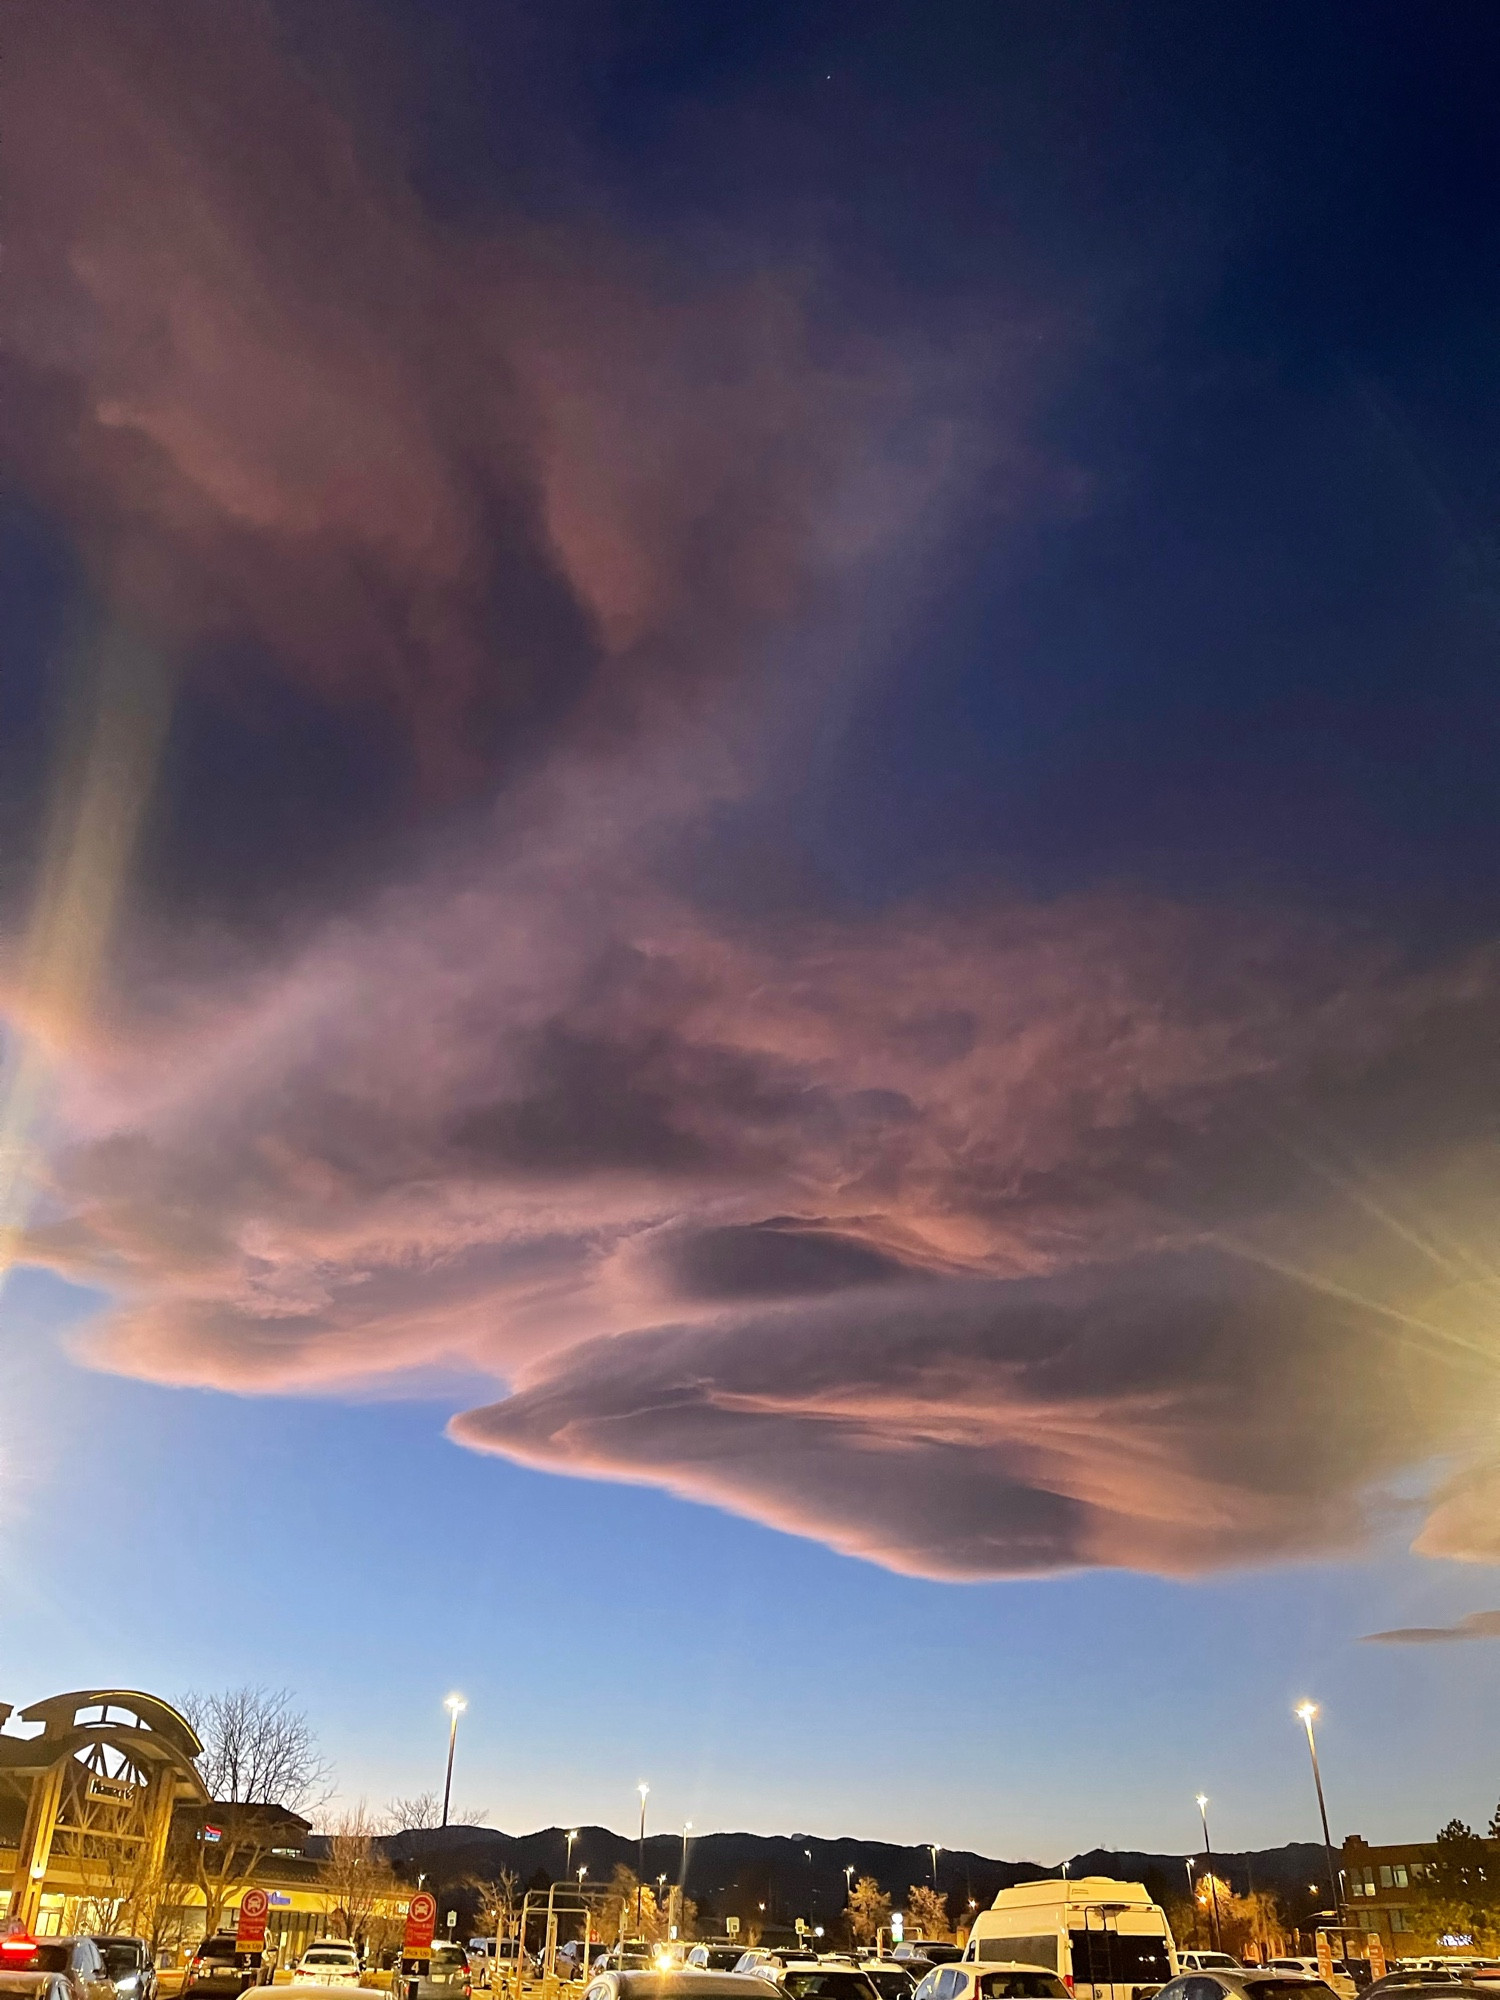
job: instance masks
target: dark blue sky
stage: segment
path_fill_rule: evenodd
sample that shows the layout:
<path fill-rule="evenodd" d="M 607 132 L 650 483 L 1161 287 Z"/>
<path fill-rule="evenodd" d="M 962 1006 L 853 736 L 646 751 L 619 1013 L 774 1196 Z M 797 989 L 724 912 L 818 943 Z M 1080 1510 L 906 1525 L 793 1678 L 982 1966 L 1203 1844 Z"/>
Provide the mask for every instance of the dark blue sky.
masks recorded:
<path fill-rule="evenodd" d="M 495 4 L 62 2 L 26 24 L 5 84 L 13 183 L 0 527 L 0 916 L 11 1061 L 0 1135 L 27 1162 L 3 1219 L 23 1232 L 9 1303 L 38 1431 L 140 1436 L 109 1561 L 160 1579 L 162 1619 L 120 1665 L 56 1639 L 57 1578 L 89 1561 L 102 1483 L 39 1445 L 7 1474 L 13 1584 L 28 1606 L 3 1643 L 8 1698 L 125 1672 L 168 1691 L 243 1674 L 300 1687 L 355 1794 L 417 1789 L 421 1719 L 462 1678 L 479 1788 L 501 1823 L 621 1817 L 643 1772 L 694 1823 L 860 1831 L 1016 1852 L 1187 1841 L 1182 1800 L 1224 1792 L 1232 1845 L 1307 1833 L 1289 1704 L 1323 1697 L 1348 1823 L 1395 1838 L 1492 1804 L 1485 1644 L 1360 1645 L 1362 1634 L 1487 1609 L 1499 1550 L 1500 1280 L 1491 1264 L 1500 1104 L 1498 177 L 1493 7 Z M 350 1645 L 409 1574 L 459 1607 L 459 1639 L 372 1665 Z M 245 1549 L 257 1580 L 252 1653 L 175 1616 Z M 234 1475 L 203 1497 L 183 1481 L 201 1436 L 234 1438 Z M 893 1794 L 870 1745 L 909 1745 L 925 1777 Z M 803 1649 L 808 1609 L 850 1641 L 838 1672 Z M 581 1656 L 566 1606 L 610 1607 Z"/>

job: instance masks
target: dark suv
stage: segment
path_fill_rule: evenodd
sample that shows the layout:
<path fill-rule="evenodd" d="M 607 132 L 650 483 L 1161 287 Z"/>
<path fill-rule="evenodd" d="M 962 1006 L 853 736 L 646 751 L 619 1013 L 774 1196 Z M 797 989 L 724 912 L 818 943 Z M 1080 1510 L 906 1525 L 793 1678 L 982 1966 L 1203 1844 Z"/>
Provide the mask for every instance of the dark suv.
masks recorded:
<path fill-rule="evenodd" d="M 207 1936 L 200 1941 L 187 1967 L 182 1988 L 182 1995 L 237 1995 L 264 1982 L 264 1970 L 246 1962 L 237 1951 L 236 1938 L 232 1932 Z"/>
<path fill-rule="evenodd" d="M 93 1939 L 103 1957 L 105 1968 L 119 2000 L 157 2000 L 158 1979 L 150 1948 L 144 1940 L 133 1936 L 96 1934 Z"/>

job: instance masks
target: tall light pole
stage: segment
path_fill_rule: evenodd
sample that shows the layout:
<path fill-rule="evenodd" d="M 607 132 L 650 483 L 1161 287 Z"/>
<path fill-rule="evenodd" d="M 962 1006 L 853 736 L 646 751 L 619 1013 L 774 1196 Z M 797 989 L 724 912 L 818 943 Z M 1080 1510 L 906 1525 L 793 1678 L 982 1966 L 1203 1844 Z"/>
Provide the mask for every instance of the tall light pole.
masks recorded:
<path fill-rule="evenodd" d="M 1189 1891 L 1190 1902 L 1193 1912 L 1194 1938 L 1195 1945 L 1198 1941 L 1199 1927 L 1197 1912 L 1198 1905 L 1193 1877 L 1194 1873 L 1194 1860 L 1190 1857 L 1185 1861 Z"/>
<path fill-rule="evenodd" d="M 565 1837 L 566 1847 L 565 1872 L 565 1878 L 571 1874 L 571 1855 L 578 1836 L 578 1829 L 566 1831 Z"/>
<path fill-rule="evenodd" d="M 1196 1797 L 1203 1829 L 1205 1862 L 1208 1869 L 1212 1902 L 1213 1932 L 1215 1949 L 1222 1951 L 1220 1915 L 1217 1899 L 1217 1889 L 1213 1866 L 1213 1857 L 1206 1814 L 1207 1795 L 1200 1793 Z"/>
<path fill-rule="evenodd" d="M 1337 1923 L 1340 1930 L 1340 1956 L 1343 1951 L 1343 1933 L 1345 1918 L 1338 1871 L 1335 1864 L 1325 1800 L 1316 1748 L 1313 1724 L 1318 1712 L 1318 1706 L 1310 1701 L 1303 1701 L 1295 1712 L 1305 1729 L 1317 1794 L 1327 1867 Z"/>
<path fill-rule="evenodd" d="M 686 1820 L 683 1827 L 681 1867 L 679 1887 L 685 1895 L 686 1874 L 688 1863 L 688 1853 L 692 1824 L 691 1820 Z"/>
<path fill-rule="evenodd" d="M 941 1850 L 938 1844 L 928 1844 L 932 1863 L 932 1880 L 934 1893 L 937 1889 L 937 1856 Z"/>
<path fill-rule="evenodd" d="M 644 1870 L 644 1856 L 646 1800 L 650 1788 L 648 1783 L 642 1781 L 637 1788 L 640 1800 L 640 1808 L 638 1842 L 638 1879 L 636 1913 L 636 1928 L 639 1933 L 642 1917 L 642 1897 Z"/>
<path fill-rule="evenodd" d="M 460 1694 L 453 1693 L 446 1698 L 444 1705 L 450 1715 L 450 1731 L 447 1757 L 441 1821 L 442 1828 L 448 1825 L 457 1728 L 459 1716 L 466 1710 L 467 1702 Z"/>

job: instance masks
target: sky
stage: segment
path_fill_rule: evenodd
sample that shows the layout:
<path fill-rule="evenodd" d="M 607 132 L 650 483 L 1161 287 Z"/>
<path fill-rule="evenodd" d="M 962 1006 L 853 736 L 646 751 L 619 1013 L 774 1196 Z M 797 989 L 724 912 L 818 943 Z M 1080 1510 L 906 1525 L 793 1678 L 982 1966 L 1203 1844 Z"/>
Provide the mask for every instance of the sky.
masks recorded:
<path fill-rule="evenodd" d="M 1496 15 L 1485 7 L 764 4 L 53 0 L 16 9 L 5 73 L 8 280 L 0 341 L 0 1015 L 0 1196 L 10 1432 L 0 1461 L 1 1693 L 20 1703 L 75 1685 L 291 1687 L 354 1798 L 413 1793 L 439 1776 L 448 1689 L 467 1694 L 458 1791 L 499 1826 L 629 1822 L 644 1778 L 655 1824 L 867 1834 L 1046 1860 L 1100 1843 L 1187 1850 L 1204 1788 L 1225 1849 L 1316 1834 L 1295 1701 L 1317 1698 L 1336 1830 L 1412 1839 L 1500 1797 L 1492 1682 L 1500 1620 L 1500 1350 L 1493 1218 L 1500 1171 L 1497 432 Z"/>

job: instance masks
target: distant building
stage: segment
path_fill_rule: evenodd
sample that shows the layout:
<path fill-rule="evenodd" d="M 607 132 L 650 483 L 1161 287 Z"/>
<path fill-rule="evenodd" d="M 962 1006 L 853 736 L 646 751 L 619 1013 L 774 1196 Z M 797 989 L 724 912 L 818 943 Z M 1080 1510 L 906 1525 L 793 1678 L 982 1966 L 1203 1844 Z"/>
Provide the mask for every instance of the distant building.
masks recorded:
<path fill-rule="evenodd" d="M 1388 1957 L 1404 1957 L 1470 1953 L 1479 1948 L 1470 1936 L 1437 1933 L 1422 1900 L 1426 1873 L 1439 1852 L 1433 1842 L 1372 1846 L 1357 1834 L 1347 1837 L 1342 1848 L 1342 1871 L 1346 1913 L 1350 1925 L 1367 1932 L 1377 1932 Z M 1496 1855 L 1500 1866 L 1500 1842 L 1486 1842 Z"/>

